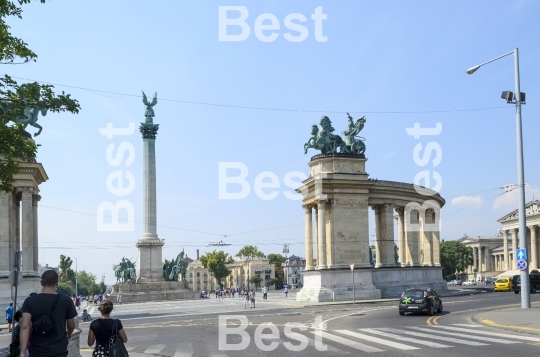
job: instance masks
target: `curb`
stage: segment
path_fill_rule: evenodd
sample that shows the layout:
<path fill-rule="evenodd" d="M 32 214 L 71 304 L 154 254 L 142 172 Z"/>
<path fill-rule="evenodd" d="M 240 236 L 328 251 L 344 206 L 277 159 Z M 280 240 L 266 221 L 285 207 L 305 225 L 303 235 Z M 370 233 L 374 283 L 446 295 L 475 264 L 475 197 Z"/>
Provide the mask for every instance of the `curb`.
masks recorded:
<path fill-rule="evenodd" d="M 502 325 L 494 321 L 492 321 L 498 325 L 492 325 L 484 322 L 478 318 L 476 316 L 480 314 L 476 314 L 471 316 L 471 320 L 475 323 L 480 325 L 498 329 L 501 330 L 509 332 L 520 333 L 529 335 L 537 337 L 540 335 L 540 333 L 536 333 L 531 331 L 525 330 L 518 328 L 513 328 Z M 503 311 L 501 310 L 494 310 L 497 311 Z"/>

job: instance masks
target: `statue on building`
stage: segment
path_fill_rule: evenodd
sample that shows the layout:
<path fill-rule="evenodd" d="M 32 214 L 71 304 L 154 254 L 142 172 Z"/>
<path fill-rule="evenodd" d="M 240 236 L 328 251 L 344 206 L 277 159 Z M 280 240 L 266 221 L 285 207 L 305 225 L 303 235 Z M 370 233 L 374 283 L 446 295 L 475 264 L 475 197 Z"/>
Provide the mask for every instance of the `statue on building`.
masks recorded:
<path fill-rule="evenodd" d="M 155 115 L 153 108 L 157 103 L 157 92 L 155 93 L 151 102 L 148 102 L 147 96 L 142 91 L 143 97 L 143 102 L 146 106 L 145 117 L 145 122 L 140 124 L 140 130 L 144 139 L 151 139 L 155 140 L 156 138 L 157 132 L 159 128 L 159 124 L 153 124 L 153 118 Z"/>
<path fill-rule="evenodd" d="M 186 274 L 188 263 L 182 259 L 184 259 L 184 250 L 178 255 L 176 259 L 169 260 L 165 260 L 162 266 L 163 270 L 163 276 L 166 281 L 185 281 Z"/>
<path fill-rule="evenodd" d="M 339 153 L 344 154 L 363 154 L 366 148 L 364 142 L 364 138 L 358 137 L 356 136 L 363 128 L 366 121 L 365 117 L 363 117 L 354 122 L 352 117 L 347 112 L 348 118 L 348 127 L 346 131 L 343 131 L 341 136 L 333 134 L 335 130 L 330 119 L 326 116 L 322 117 L 319 124 L 321 128 L 316 125 L 312 125 L 311 136 L 307 143 L 304 144 L 304 151 L 306 155 L 309 148 L 313 148 L 321 151 L 322 154 L 337 154 L 339 148 Z"/>
<path fill-rule="evenodd" d="M 399 249 L 395 243 L 394 244 L 394 251 L 395 263 L 398 264 L 399 262 L 399 255 L 398 253 Z"/>
<path fill-rule="evenodd" d="M 424 261 L 424 244 L 422 244 L 420 252 L 420 259 L 421 257 L 420 261 L 423 265 Z"/>
<path fill-rule="evenodd" d="M 136 271 L 135 264 L 129 259 L 123 257 L 121 262 L 117 265 L 113 265 L 114 274 L 117 279 L 116 284 L 130 284 L 136 282 Z"/>
<path fill-rule="evenodd" d="M 37 133 L 34 134 L 34 136 L 39 136 L 43 128 L 37 123 L 39 114 L 40 112 L 44 116 L 48 113 L 48 108 L 43 107 L 35 105 L 27 105 L 24 109 L 24 114 L 15 118 L 13 122 L 17 123 L 22 124 L 24 129 L 29 125 L 39 129 Z M 0 102 L 0 112 L 4 112 L 12 107 L 11 103 L 4 101 Z M 6 122 L 2 124 L 7 124 Z"/>

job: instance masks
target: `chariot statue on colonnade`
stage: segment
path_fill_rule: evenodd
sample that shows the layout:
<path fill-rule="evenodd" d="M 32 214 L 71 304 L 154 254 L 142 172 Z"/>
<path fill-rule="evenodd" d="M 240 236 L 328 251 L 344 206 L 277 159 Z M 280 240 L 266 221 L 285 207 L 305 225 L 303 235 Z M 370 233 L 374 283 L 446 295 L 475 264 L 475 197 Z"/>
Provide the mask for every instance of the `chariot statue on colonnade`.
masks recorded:
<path fill-rule="evenodd" d="M 334 154 L 338 153 L 338 147 L 340 154 L 354 154 L 359 155 L 364 154 L 366 147 L 364 143 L 364 138 L 356 136 L 363 128 L 366 121 L 365 116 L 354 122 L 353 118 L 347 112 L 348 118 L 348 125 L 347 130 L 343 131 L 341 136 L 332 134 L 335 130 L 332 126 L 332 122 L 327 116 L 323 116 L 320 121 L 321 130 L 317 125 L 312 125 L 311 137 L 304 146 L 304 152 L 307 153 L 308 148 L 313 148 L 321 151 L 322 154 Z"/>

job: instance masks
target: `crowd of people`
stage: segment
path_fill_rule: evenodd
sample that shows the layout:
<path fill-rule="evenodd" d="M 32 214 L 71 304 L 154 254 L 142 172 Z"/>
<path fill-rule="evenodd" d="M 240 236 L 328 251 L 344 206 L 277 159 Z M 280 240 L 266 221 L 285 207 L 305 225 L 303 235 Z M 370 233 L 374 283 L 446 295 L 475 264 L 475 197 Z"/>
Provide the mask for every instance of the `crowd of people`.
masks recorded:
<path fill-rule="evenodd" d="M 94 347 L 92 357 L 109 357 L 109 343 L 111 339 L 119 343 L 127 343 L 128 339 L 120 319 L 110 318 L 114 303 L 109 300 L 107 295 L 95 294 L 84 298 L 79 296 L 70 297 L 57 292 L 58 282 L 58 274 L 52 270 L 47 270 L 41 277 L 42 292 L 39 294 L 33 293 L 23 301 L 22 308 L 16 311 L 12 302 L 5 310 L 8 329 L 11 334 L 10 355 L 14 357 L 40 356 L 61 357 L 67 357 L 67 349 L 69 341 L 75 328 L 75 318 L 78 314 L 76 309 L 80 309 L 81 301 L 86 300 L 87 306 L 98 305 L 98 309 L 101 315 L 99 319 L 93 320 L 85 308 L 80 318 L 84 321 L 92 321 L 90 324 L 87 344 Z"/>

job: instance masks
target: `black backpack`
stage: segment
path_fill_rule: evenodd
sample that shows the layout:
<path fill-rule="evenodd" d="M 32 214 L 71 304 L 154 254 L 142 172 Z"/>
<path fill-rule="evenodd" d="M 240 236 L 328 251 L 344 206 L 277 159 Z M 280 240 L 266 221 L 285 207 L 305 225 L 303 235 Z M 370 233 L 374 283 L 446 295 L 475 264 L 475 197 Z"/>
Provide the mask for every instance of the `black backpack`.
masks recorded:
<path fill-rule="evenodd" d="M 60 296 L 58 293 L 55 301 L 51 309 L 49 309 L 47 313 L 35 319 L 32 323 L 32 331 L 37 334 L 43 336 L 49 335 L 53 333 L 54 329 L 54 325 L 52 317 L 50 316 L 51 312 L 55 310 L 57 304 Z"/>

